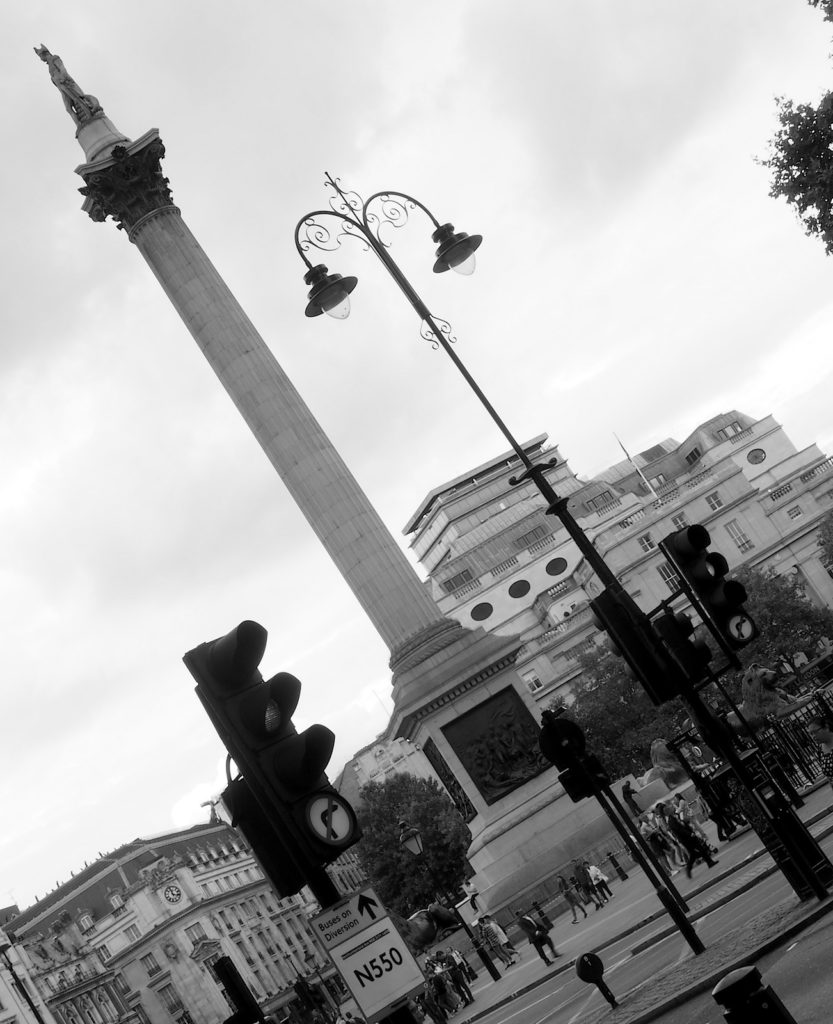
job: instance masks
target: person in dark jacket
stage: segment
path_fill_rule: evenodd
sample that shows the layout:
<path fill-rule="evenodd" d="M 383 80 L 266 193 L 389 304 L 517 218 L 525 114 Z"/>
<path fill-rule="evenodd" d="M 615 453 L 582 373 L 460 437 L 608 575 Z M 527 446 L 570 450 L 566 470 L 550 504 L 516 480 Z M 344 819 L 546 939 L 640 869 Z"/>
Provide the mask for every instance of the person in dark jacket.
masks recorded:
<path fill-rule="evenodd" d="M 697 859 L 703 859 L 709 868 L 714 866 L 719 862 L 712 858 L 710 846 L 692 831 L 690 826 L 674 815 L 669 815 L 666 820 L 667 826 L 669 830 L 685 852 L 686 861 L 685 868 L 687 877 L 691 877 L 692 868 Z"/>
<path fill-rule="evenodd" d="M 529 915 L 519 915 L 518 920 L 518 925 L 527 936 L 530 942 L 534 947 L 545 964 L 549 965 L 553 962 L 547 957 L 544 947 L 549 947 L 553 959 L 560 956 L 545 929 Z"/>
<path fill-rule="evenodd" d="M 462 968 L 448 952 L 444 956 L 444 963 L 447 975 L 454 989 L 462 1000 L 464 1005 L 469 1005 L 474 1002 L 474 998 Z"/>

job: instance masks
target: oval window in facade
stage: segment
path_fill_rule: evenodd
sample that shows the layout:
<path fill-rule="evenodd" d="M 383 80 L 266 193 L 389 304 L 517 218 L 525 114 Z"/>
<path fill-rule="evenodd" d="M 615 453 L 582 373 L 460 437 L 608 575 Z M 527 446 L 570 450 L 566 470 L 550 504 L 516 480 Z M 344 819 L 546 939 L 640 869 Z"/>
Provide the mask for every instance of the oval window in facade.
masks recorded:
<path fill-rule="evenodd" d="M 545 571 L 552 576 L 557 576 L 563 574 L 567 568 L 567 561 L 563 558 L 557 557 L 550 560 L 545 567 Z"/>
<path fill-rule="evenodd" d="M 525 596 L 530 590 L 530 583 L 526 580 L 517 580 L 511 584 L 508 591 L 510 596 L 517 599 Z"/>
<path fill-rule="evenodd" d="M 490 617 L 493 612 L 493 606 L 487 602 L 483 602 L 476 605 L 471 611 L 471 617 L 476 621 L 483 621 L 489 617 Z"/>
<path fill-rule="evenodd" d="M 749 451 L 747 455 L 747 461 L 753 465 L 762 463 L 766 458 L 766 453 L 764 449 L 760 448 L 756 448 Z"/>

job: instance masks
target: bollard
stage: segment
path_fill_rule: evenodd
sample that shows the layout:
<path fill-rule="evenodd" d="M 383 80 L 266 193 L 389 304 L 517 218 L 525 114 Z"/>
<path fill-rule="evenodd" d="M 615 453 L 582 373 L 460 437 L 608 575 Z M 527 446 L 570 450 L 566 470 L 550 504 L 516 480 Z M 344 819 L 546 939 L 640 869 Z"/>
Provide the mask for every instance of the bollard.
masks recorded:
<path fill-rule="evenodd" d="M 553 924 L 551 920 L 541 908 L 539 901 L 536 900 L 532 901 L 532 906 L 547 931 L 552 930 Z"/>
<path fill-rule="evenodd" d="M 613 1008 L 619 1005 L 611 991 L 603 980 L 604 967 L 600 958 L 592 952 L 583 954 L 576 960 L 576 973 L 580 980 L 596 985 L 601 994 Z"/>
<path fill-rule="evenodd" d="M 612 852 L 608 852 L 608 859 L 611 865 L 616 872 L 620 880 L 627 880 L 629 877 L 625 870 L 620 865 Z"/>
<path fill-rule="evenodd" d="M 730 1024 L 798 1024 L 770 986 L 763 987 L 761 974 L 755 966 L 748 966 L 732 972 L 722 979 L 712 991 L 712 997 L 724 1010 L 724 1020 Z"/>

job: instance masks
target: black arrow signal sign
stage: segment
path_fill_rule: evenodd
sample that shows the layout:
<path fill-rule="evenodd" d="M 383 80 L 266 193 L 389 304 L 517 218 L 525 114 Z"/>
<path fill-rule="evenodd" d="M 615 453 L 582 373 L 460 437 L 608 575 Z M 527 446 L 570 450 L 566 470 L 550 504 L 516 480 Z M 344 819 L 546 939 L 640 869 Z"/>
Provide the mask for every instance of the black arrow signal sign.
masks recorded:
<path fill-rule="evenodd" d="M 357 909 L 360 915 L 366 914 L 374 921 L 377 915 L 375 910 L 379 905 L 377 901 L 363 893 L 359 897 L 357 903 Z"/>

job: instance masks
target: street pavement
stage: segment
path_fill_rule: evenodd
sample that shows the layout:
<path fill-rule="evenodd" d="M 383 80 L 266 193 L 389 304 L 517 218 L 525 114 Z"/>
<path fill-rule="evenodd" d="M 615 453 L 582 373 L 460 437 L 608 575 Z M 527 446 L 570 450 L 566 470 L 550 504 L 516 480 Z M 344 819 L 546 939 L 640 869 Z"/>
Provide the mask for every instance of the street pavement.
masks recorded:
<path fill-rule="evenodd" d="M 786 1003 L 788 995 L 803 1008 L 805 1016 L 795 1015 L 800 1024 L 832 1020 L 833 980 L 825 987 L 825 979 L 830 977 L 829 957 L 821 971 L 825 938 L 833 937 L 833 898 L 800 902 L 794 897 L 769 906 L 707 944 L 707 950 L 698 956 L 690 954 L 625 992 L 614 991 L 620 1007 L 611 1009 L 591 985 L 587 987 L 587 1000 L 581 1011 L 569 1017 L 584 1024 L 644 1024 L 651 1020 L 667 1024 L 716 1024 L 725 1018 L 709 994 L 716 983 L 737 966 L 759 962 L 759 970 L 772 963 L 772 977 L 764 976 Z M 556 919 L 551 936 L 562 957 L 548 968 L 525 940 L 517 943 L 522 960 L 512 968 L 501 969 L 502 978 L 493 982 L 483 967 L 472 987 L 476 1003 L 454 1019 L 461 1024 L 471 1024 L 569 972 L 573 978 L 577 956 L 592 949 L 604 959 L 604 951 L 630 937 L 629 954 L 635 955 L 678 934 L 641 871 L 634 867 L 628 880 L 614 884 L 615 899 L 598 912 L 588 908 L 588 918 L 573 926 L 567 913 Z M 711 872 L 701 865 L 690 882 L 680 873 L 673 880 L 690 906 L 693 921 L 705 916 L 778 871 L 753 832 L 720 846 L 720 866 Z M 826 784 L 805 795 L 805 806 L 799 813 L 817 838 L 833 832 L 831 788 Z M 801 985 L 795 977 L 818 960 L 812 985 Z M 544 1005 L 538 1006 L 538 1018 L 545 1020 Z"/>

